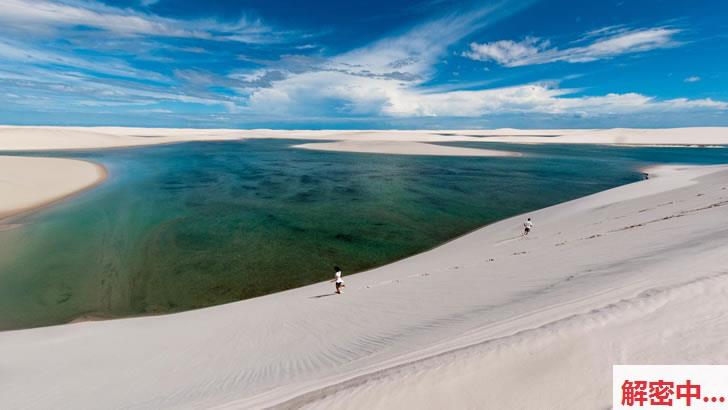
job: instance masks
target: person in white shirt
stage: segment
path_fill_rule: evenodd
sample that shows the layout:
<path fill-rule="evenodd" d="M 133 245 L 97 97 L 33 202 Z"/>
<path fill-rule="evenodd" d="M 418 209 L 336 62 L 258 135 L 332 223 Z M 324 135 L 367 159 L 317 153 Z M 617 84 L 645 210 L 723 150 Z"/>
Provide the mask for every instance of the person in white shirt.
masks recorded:
<path fill-rule="evenodd" d="M 530 217 L 524 223 L 524 231 L 523 236 L 528 235 L 532 228 L 533 228 L 533 224 Z"/>
<path fill-rule="evenodd" d="M 334 267 L 335 273 L 335 277 L 333 281 L 331 282 L 335 282 L 336 290 L 337 295 L 342 293 L 342 292 L 341 288 L 345 287 L 342 277 L 341 278 L 342 274 L 341 269 L 337 266 Z"/>

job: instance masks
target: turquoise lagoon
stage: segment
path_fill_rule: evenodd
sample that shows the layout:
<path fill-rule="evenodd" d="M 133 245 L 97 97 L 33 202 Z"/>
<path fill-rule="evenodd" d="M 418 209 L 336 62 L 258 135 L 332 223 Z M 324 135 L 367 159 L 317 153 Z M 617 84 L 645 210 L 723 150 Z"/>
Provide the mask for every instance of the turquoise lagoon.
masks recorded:
<path fill-rule="evenodd" d="M 237 142 L 193 143 L 95 151 L 26 153 L 20 155 L 78 158 L 102 163 L 111 176 L 98 187 L 14 222 L 21 226 L 0 232 L 0 330 L 58 324 L 85 317 L 109 318 L 180 311 L 245 299 L 331 278 L 333 264 L 343 267 L 345 275 L 366 270 L 428 249 L 490 222 L 642 179 L 639 167 L 659 163 L 711 164 L 728 162 L 728 150 L 720 148 L 638 148 L 567 145 L 510 145 L 482 142 L 451 144 L 518 151 L 524 156 L 500 158 L 436 157 L 322 152 L 291 148 L 292 140 L 252 140 Z"/>

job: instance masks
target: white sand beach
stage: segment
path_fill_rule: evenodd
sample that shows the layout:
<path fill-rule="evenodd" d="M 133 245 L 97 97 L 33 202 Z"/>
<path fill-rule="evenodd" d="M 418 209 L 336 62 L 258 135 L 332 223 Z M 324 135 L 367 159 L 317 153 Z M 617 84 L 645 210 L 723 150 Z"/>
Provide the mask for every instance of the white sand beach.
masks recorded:
<path fill-rule="evenodd" d="M 495 223 L 432 250 L 368 272 L 343 277 L 348 285 L 343 295 L 334 295 L 331 283 L 326 282 L 230 304 L 170 315 L 81 323 L 0 333 L 0 394 L 5 408 L 47 409 L 118 408 L 152 409 L 173 408 L 257 408 L 270 406 L 324 408 L 479 408 L 495 402 L 499 408 L 607 408 L 611 404 L 611 364 L 672 363 L 711 364 L 728 362 L 728 315 L 728 226 L 728 166 L 705 167 L 664 167 L 651 170 L 649 179 Z M 533 217 L 536 229 L 526 238 L 520 237 L 524 217 Z"/>
<path fill-rule="evenodd" d="M 0 221 L 10 216 L 25 212 L 35 208 L 47 205 L 94 186 L 104 180 L 107 174 L 103 166 L 84 161 L 54 158 L 0 156 L 0 212 Z"/>

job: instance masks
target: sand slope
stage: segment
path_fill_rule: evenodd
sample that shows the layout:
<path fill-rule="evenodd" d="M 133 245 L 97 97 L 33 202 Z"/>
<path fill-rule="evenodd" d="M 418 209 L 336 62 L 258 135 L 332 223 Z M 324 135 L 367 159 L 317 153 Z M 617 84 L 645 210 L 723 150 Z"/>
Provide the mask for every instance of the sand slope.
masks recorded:
<path fill-rule="evenodd" d="M 728 167 L 651 170 L 653 178 L 531 213 L 537 228 L 527 239 L 519 237 L 523 216 L 504 220 L 425 253 L 362 274 L 345 277 L 348 286 L 344 295 L 332 295 L 331 283 L 323 283 L 227 305 L 172 315 L 85 323 L 0 333 L 0 396 L 7 408 L 147 408 L 246 408 L 276 405 L 336 408 L 480 407 L 497 399 L 498 407 L 527 406 L 534 408 L 604 408 L 610 406 L 612 363 L 714 363 L 728 360 L 728 297 Z"/>
<path fill-rule="evenodd" d="M 102 166 L 84 161 L 54 158 L 0 156 L 0 212 L 0 220 L 39 206 L 43 206 L 90 187 L 102 181 L 106 176 L 106 171 Z"/>

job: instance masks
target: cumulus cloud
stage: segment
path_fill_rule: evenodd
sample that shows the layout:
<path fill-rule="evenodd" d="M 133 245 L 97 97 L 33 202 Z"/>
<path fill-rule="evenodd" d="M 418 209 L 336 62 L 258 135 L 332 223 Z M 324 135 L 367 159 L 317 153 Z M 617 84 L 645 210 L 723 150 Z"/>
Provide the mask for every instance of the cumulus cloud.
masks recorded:
<path fill-rule="evenodd" d="M 709 99 L 689 99 L 683 98 L 663 100 L 637 93 L 610 94 L 595 96 L 576 96 L 576 90 L 559 88 L 548 84 L 531 84 L 509 87 L 470 91 L 429 92 L 408 87 L 404 84 L 388 80 L 360 78 L 353 79 L 343 74 L 338 78 L 320 73 L 310 73 L 303 76 L 288 79 L 271 88 L 257 91 L 250 97 L 251 108 L 260 111 L 315 115 L 325 115 L 329 107 L 321 102 L 334 102 L 340 114 L 357 115 L 379 115 L 393 117 L 480 117 L 497 114 L 512 113 L 533 113 L 557 115 L 576 114 L 587 116 L 622 114 L 672 112 L 682 112 L 694 110 L 728 110 L 728 103 Z"/>
<path fill-rule="evenodd" d="M 324 109 L 331 111 L 356 115 L 393 113 L 408 103 L 401 92 L 422 84 L 434 76 L 436 63 L 445 56 L 451 46 L 489 23 L 530 4 L 531 0 L 518 0 L 509 3 L 509 7 L 482 7 L 462 13 L 454 13 L 414 26 L 396 35 L 385 37 L 371 44 L 328 58 L 301 56 L 286 56 L 269 68 L 283 76 L 263 88 L 250 90 L 248 110 L 262 112 L 280 112 L 287 110 L 298 113 Z M 235 77 L 260 76 L 267 70 L 257 69 L 250 73 L 235 73 Z"/>
<path fill-rule="evenodd" d="M 674 37 L 682 31 L 674 28 L 663 27 L 640 29 L 615 29 L 610 27 L 588 33 L 582 40 L 591 42 L 585 45 L 563 48 L 549 47 L 548 41 L 532 37 L 519 41 L 504 40 L 488 43 L 471 43 L 469 51 L 463 53 L 464 56 L 474 60 L 485 61 L 494 61 L 502 65 L 510 67 L 549 63 L 560 61 L 572 63 L 581 63 L 612 58 L 620 55 L 650 51 L 656 49 L 674 47 L 680 44 Z"/>
<path fill-rule="evenodd" d="M 470 51 L 464 52 L 463 56 L 467 57 L 474 60 L 483 61 L 491 60 L 503 65 L 511 65 L 532 57 L 538 54 L 548 47 L 548 42 L 532 37 L 528 37 L 520 42 L 509 40 L 502 40 L 490 43 L 479 44 L 474 42 L 470 44 Z"/>
<path fill-rule="evenodd" d="M 284 56 L 280 61 L 269 64 L 269 68 L 233 73 L 232 77 L 250 82 L 259 78 L 265 78 L 269 81 L 264 87 L 243 90 L 249 92 L 247 110 L 253 112 L 307 115 L 327 113 L 357 115 L 380 115 L 389 111 L 381 107 L 405 104 L 399 98 L 401 91 L 422 84 L 434 74 L 434 66 L 453 44 L 482 27 L 487 21 L 486 16 L 494 11 L 489 8 L 481 8 L 468 13 L 448 15 L 413 27 L 397 35 L 383 38 L 369 45 L 327 58 L 303 56 Z M 279 78 L 271 78 L 270 73 L 275 73 Z M 529 2 L 519 1 L 523 5 Z"/>
<path fill-rule="evenodd" d="M 509 113 L 594 116 L 618 114 L 673 112 L 697 110 L 727 110 L 727 103 L 708 99 L 661 99 L 637 93 L 627 93 L 590 96 L 578 95 L 579 90 L 564 89 L 553 83 L 531 84 L 500 88 L 462 91 L 425 86 L 434 73 L 434 68 L 452 45 L 481 28 L 483 14 L 473 15 L 448 16 L 415 27 L 399 35 L 382 39 L 370 45 L 327 59 L 312 60 L 304 58 L 306 64 L 292 64 L 298 70 L 288 70 L 280 66 L 274 67 L 282 78 L 274 79 L 263 87 L 250 90 L 244 109 L 248 112 L 323 117 L 329 115 L 401 117 L 480 117 Z M 473 43 L 467 57 L 478 60 L 492 60 L 507 66 L 538 64 L 554 61 L 582 62 L 677 45 L 674 36 L 680 31 L 671 28 L 627 29 L 620 27 L 610 27 L 588 33 L 579 41 L 582 45 L 561 49 L 555 48 L 546 40 L 530 37 L 518 42 L 507 40 L 484 44 Z M 254 76 L 261 76 L 267 70 L 258 70 Z"/>
<path fill-rule="evenodd" d="M 474 31 L 472 16 L 449 16 L 416 27 L 395 37 L 385 38 L 365 47 L 327 59 L 305 60 L 305 64 L 294 64 L 297 70 L 288 70 L 280 66 L 274 67 L 282 78 L 274 79 L 261 88 L 251 89 L 243 109 L 248 112 L 320 116 L 334 115 L 404 117 L 478 117 L 506 113 L 533 113 L 557 115 L 576 114 L 585 116 L 643 112 L 668 112 L 692 110 L 726 110 L 726 103 L 709 99 L 661 99 L 636 93 L 609 94 L 596 96 L 579 96 L 576 90 L 559 88 L 557 84 L 530 84 L 501 88 L 461 91 L 424 86 L 434 73 L 434 67 L 446 53 L 450 46 Z M 612 27 L 588 33 L 583 40 L 589 44 L 563 49 L 552 48 L 548 41 L 530 37 L 519 42 L 501 41 L 489 44 L 472 44 L 468 57 L 481 60 L 493 60 L 504 65 L 519 65 L 558 61 L 580 62 L 673 45 L 677 30 L 665 28 L 633 30 Z M 261 76 L 267 70 L 257 70 L 252 76 Z"/>

